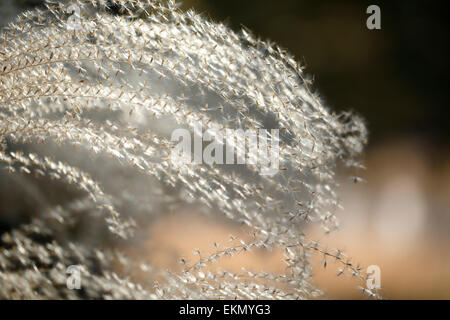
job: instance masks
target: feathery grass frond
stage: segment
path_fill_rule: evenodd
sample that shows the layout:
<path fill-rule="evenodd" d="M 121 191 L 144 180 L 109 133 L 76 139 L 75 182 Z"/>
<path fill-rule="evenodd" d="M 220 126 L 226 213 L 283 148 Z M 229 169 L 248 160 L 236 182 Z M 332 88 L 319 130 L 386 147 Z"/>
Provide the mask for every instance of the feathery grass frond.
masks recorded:
<path fill-rule="evenodd" d="M 39 9 L 24 13 L 6 27 L 0 37 L 0 160 L 12 177 L 21 173 L 50 177 L 83 190 L 88 197 L 43 210 L 32 222 L 3 234 L 0 255 L 0 298 L 211 298 L 302 299 L 316 296 L 321 292 L 311 284 L 312 268 L 309 253 L 317 253 L 340 262 L 344 270 L 364 279 L 362 269 L 348 262 L 343 254 L 329 252 L 307 238 L 304 233 L 309 223 L 320 223 L 327 233 L 337 228 L 338 222 L 335 213 L 338 206 L 336 169 L 339 164 L 356 167 L 367 138 L 366 126 L 359 117 L 349 113 L 335 114 L 328 109 L 311 89 L 310 81 L 297 61 L 287 52 L 243 30 L 237 33 L 192 11 L 182 12 L 174 1 L 138 0 L 74 0 L 70 1 L 47 1 L 45 10 Z M 252 241 L 226 245 L 190 264 L 185 261 L 183 272 L 165 271 L 124 257 L 120 252 L 127 241 L 133 241 L 130 229 L 138 229 L 134 219 L 142 219 L 142 211 L 148 220 L 161 214 L 162 209 L 178 203 L 191 203 L 211 208 L 210 212 L 221 212 L 229 219 L 246 225 L 253 234 Z M 260 175 L 258 167 L 250 164 L 233 166 L 198 164 L 177 165 L 171 156 L 175 146 L 169 133 L 179 127 L 195 130 L 200 122 L 204 129 L 280 129 L 280 170 L 273 176 Z M 232 256 L 259 248 L 284 250 L 287 271 L 283 274 L 256 273 L 246 270 L 240 273 L 211 271 L 207 268 L 224 256 Z M 66 240 L 64 236 L 73 226 L 69 220 L 93 219 L 101 227 L 104 220 L 112 233 L 95 248 L 79 239 Z M 84 289 L 81 293 L 65 288 L 66 267 L 72 264 L 83 265 Z M 126 278 L 138 270 L 146 273 L 148 281 L 137 284 Z M 71 5 L 79 9 L 80 18 L 70 12 Z M 225 144 L 235 144 L 231 139 L 225 138 Z"/>

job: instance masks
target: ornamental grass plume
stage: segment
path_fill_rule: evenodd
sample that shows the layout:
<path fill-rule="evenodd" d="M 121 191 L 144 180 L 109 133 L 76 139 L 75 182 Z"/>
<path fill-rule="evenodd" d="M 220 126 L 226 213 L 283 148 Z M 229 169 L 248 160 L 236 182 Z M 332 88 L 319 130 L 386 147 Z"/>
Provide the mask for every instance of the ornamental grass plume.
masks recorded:
<path fill-rule="evenodd" d="M 0 298 L 19 299 L 49 298 L 78 299 L 302 299 L 316 297 L 322 292 L 312 284 L 311 253 L 335 259 L 342 266 L 341 271 L 366 280 L 366 274 L 339 250 L 329 251 L 305 235 L 310 224 L 321 224 L 325 232 L 331 232 L 339 225 L 334 212 L 339 208 L 336 173 L 338 166 L 360 167 L 359 158 L 367 139 L 366 127 L 360 118 L 350 113 L 337 114 L 330 111 L 310 88 L 310 81 L 297 61 L 285 51 L 242 30 L 237 33 L 190 10 L 183 13 L 173 1 L 137 0 L 91 0 L 47 1 L 44 8 L 25 12 L 4 28 L 0 41 L 0 152 L 2 193 L 13 194 L 9 201 L 21 203 L 28 209 L 18 218 L 3 207 L 3 215 L 10 219 L 9 227 L 1 227 L 0 256 Z M 126 255 L 126 248 L 139 240 L 142 225 L 151 223 L 166 212 L 192 204 L 206 214 L 220 215 L 251 229 L 251 240 L 238 239 L 206 256 L 201 255 L 178 271 L 162 269 Z M 279 129 L 279 171 L 273 176 L 260 175 L 258 165 L 246 164 L 236 165 L 176 164 L 170 154 L 176 145 L 170 134 L 177 128 L 195 129 L 199 123 L 206 129 Z M 217 260 L 258 248 L 264 250 L 279 248 L 283 249 L 286 272 L 281 274 L 221 271 L 208 269 Z M 81 266 L 82 290 L 71 290 L 66 286 L 67 268 L 72 265 Z M 135 282 L 132 276 L 137 270 L 146 276 Z M 372 297 L 377 293 L 364 289 Z"/>

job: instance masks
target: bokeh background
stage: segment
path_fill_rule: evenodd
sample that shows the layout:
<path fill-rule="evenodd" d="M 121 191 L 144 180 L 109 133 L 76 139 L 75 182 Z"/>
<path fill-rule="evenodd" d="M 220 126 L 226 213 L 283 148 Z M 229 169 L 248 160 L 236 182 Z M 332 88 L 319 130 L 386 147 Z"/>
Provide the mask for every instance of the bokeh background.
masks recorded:
<path fill-rule="evenodd" d="M 341 218 L 341 230 L 325 236 L 321 230 L 312 230 L 313 237 L 331 248 L 341 248 L 363 265 L 377 264 L 381 269 L 381 282 L 384 297 L 392 299 L 450 299 L 450 137 L 447 96 L 449 71 L 448 32 L 448 1 L 423 1 L 277 0 L 183 0 L 183 9 L 193 8 L 217 21 L 223 21 L 237 31 L 243 25 L 264 39 L 270 39 L 289 51 L 307 67 L 306 72 L 315 77 L 314 87 L 332 110 L 352 110 L 363 116 L 367 121 L 370 132 L 370 140 L 365 157 L 366 170 L 359 173 L 367 181 L 356 185 L 344 177 L 340 192 L 344 209 L 338 214 Z M 195 212 L 169 213 L 149 230 L 148 251 L 154 261 L 162 265 L 173 263 L 173 256 L 189 255 L 192 247 L 206 248 L 222 237 L 225 243 L 229 234 L 245 233 L 232 225 L 198 217 Z M 316 262 L 316 284 L 325 291 L 325 298 L 362 298 L 350 279 L 342 279 L 336 275 L 336 268 L 332 265 L 322 268 L 319 256 Z M 0 0 L 0 25 L 4 25 L 20 11 L 40 4 L 41 0 Z M 278 252 L 257 254 L 246 258 L 246 263 L 272 271 L 283 269 Z M 372 3 L 381 7 L 381 30 L 367 30 L 366 25 L 366 9 Z M 242 261 L 229 262 L 237 268 Z"/>

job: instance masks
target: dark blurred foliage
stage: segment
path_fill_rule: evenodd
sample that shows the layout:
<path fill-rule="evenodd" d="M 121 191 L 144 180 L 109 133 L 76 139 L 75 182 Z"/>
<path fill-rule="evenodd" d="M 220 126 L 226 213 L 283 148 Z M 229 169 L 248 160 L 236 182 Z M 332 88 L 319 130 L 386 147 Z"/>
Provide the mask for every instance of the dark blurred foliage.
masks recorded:
<path fill-rule="evenodd" d="M 317 0 L 183 0 L 183 8 L 192 8 L 209 16 L 217 21 L 223 21 L 238 31 L 243 24 L 263 39 L 269 39 L 288 50 L 307 66 L 307 73 L 314 76 L 316 88 L 329 106 L 336 110 L 353 110 L 365 116 L 369 126 L 371 143 L 376 144 L 398 136 L 419 138 L 439 149 L 449 149 L 450 133 L 447 115 L 447 96 L 449 72 L 449 52 L 447 48 L 449 1 L 435 0 L 431 1 L 417 0 L 411 1 Z M 372 3 L 381 7 L 381 30 L 370 30 L 366 29 L 367 8 Z M 21 8 L 32 8 L 43 0 L 15 0 Z"/>

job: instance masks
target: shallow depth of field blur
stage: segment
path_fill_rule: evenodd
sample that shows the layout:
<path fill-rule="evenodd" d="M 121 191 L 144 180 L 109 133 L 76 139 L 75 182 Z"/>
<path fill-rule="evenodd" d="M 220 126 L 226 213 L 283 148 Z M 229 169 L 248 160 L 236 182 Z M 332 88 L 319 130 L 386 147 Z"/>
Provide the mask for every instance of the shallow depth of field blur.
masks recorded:
<path fill-rule="evenodd" d="M 391 299 L 450 299 L 450 141 L 445 84 L 449 73 L 448 52 L 445 52 L 448 5 L 445 1 L 406 1 L 284 0 L 275 1 L 207 0 L 183 0 L 183 8 L 193 8 L 238 29 L 242 24 L 261 37 L 270 39 L 291 52 L 307 67 L 305 71 L 315 77 L 315 86 L 328 106 L 336 110 L 354 110 L 367 120 L 370 133 L 370 140 L 365 155 L 366 170 L 358 172 L 366 182 L 355 184 L 343 175 L 340 192 L 344 209 L 337 213 L 341 223 L 341 230 L 325 236 L 321 230 L 312 230 L 310 236 L 331 248 L 340 248 L 364 266 L 375 264 L 381 268 L 382 295 Z M 149 230 L 144 251 L 154 264 L 171 265 L 180 255 L 193 260 L 192 247 L 208 251 L 215 242 L 226 242 L 230 234 L 245 234 L 245 230 L 224 222 L 212 221 L 187 208 L 185 212 L 169 212 Z M 325 269 L 321 257 L 316 257 L 315 270 L 317 284 L 325 293 L 325 298 L 363 298 L 356 288 L 357 282 L 336 276 L 337 268 L 330 259 Z M 230 261 L 230 268 L 240 269 L 242 265 L 274 271 L 284 268 L 279 252 L 256 253 Z M 40 4 L 38 0 L 0 0 L 0 25 L 3 25 L 21 10 Z M 381 30 L 367 30 L 366 25 L 366 7 L 372 3 L 381 6 Z M 0 195 L 0 219 L 7 199 Z"/>

